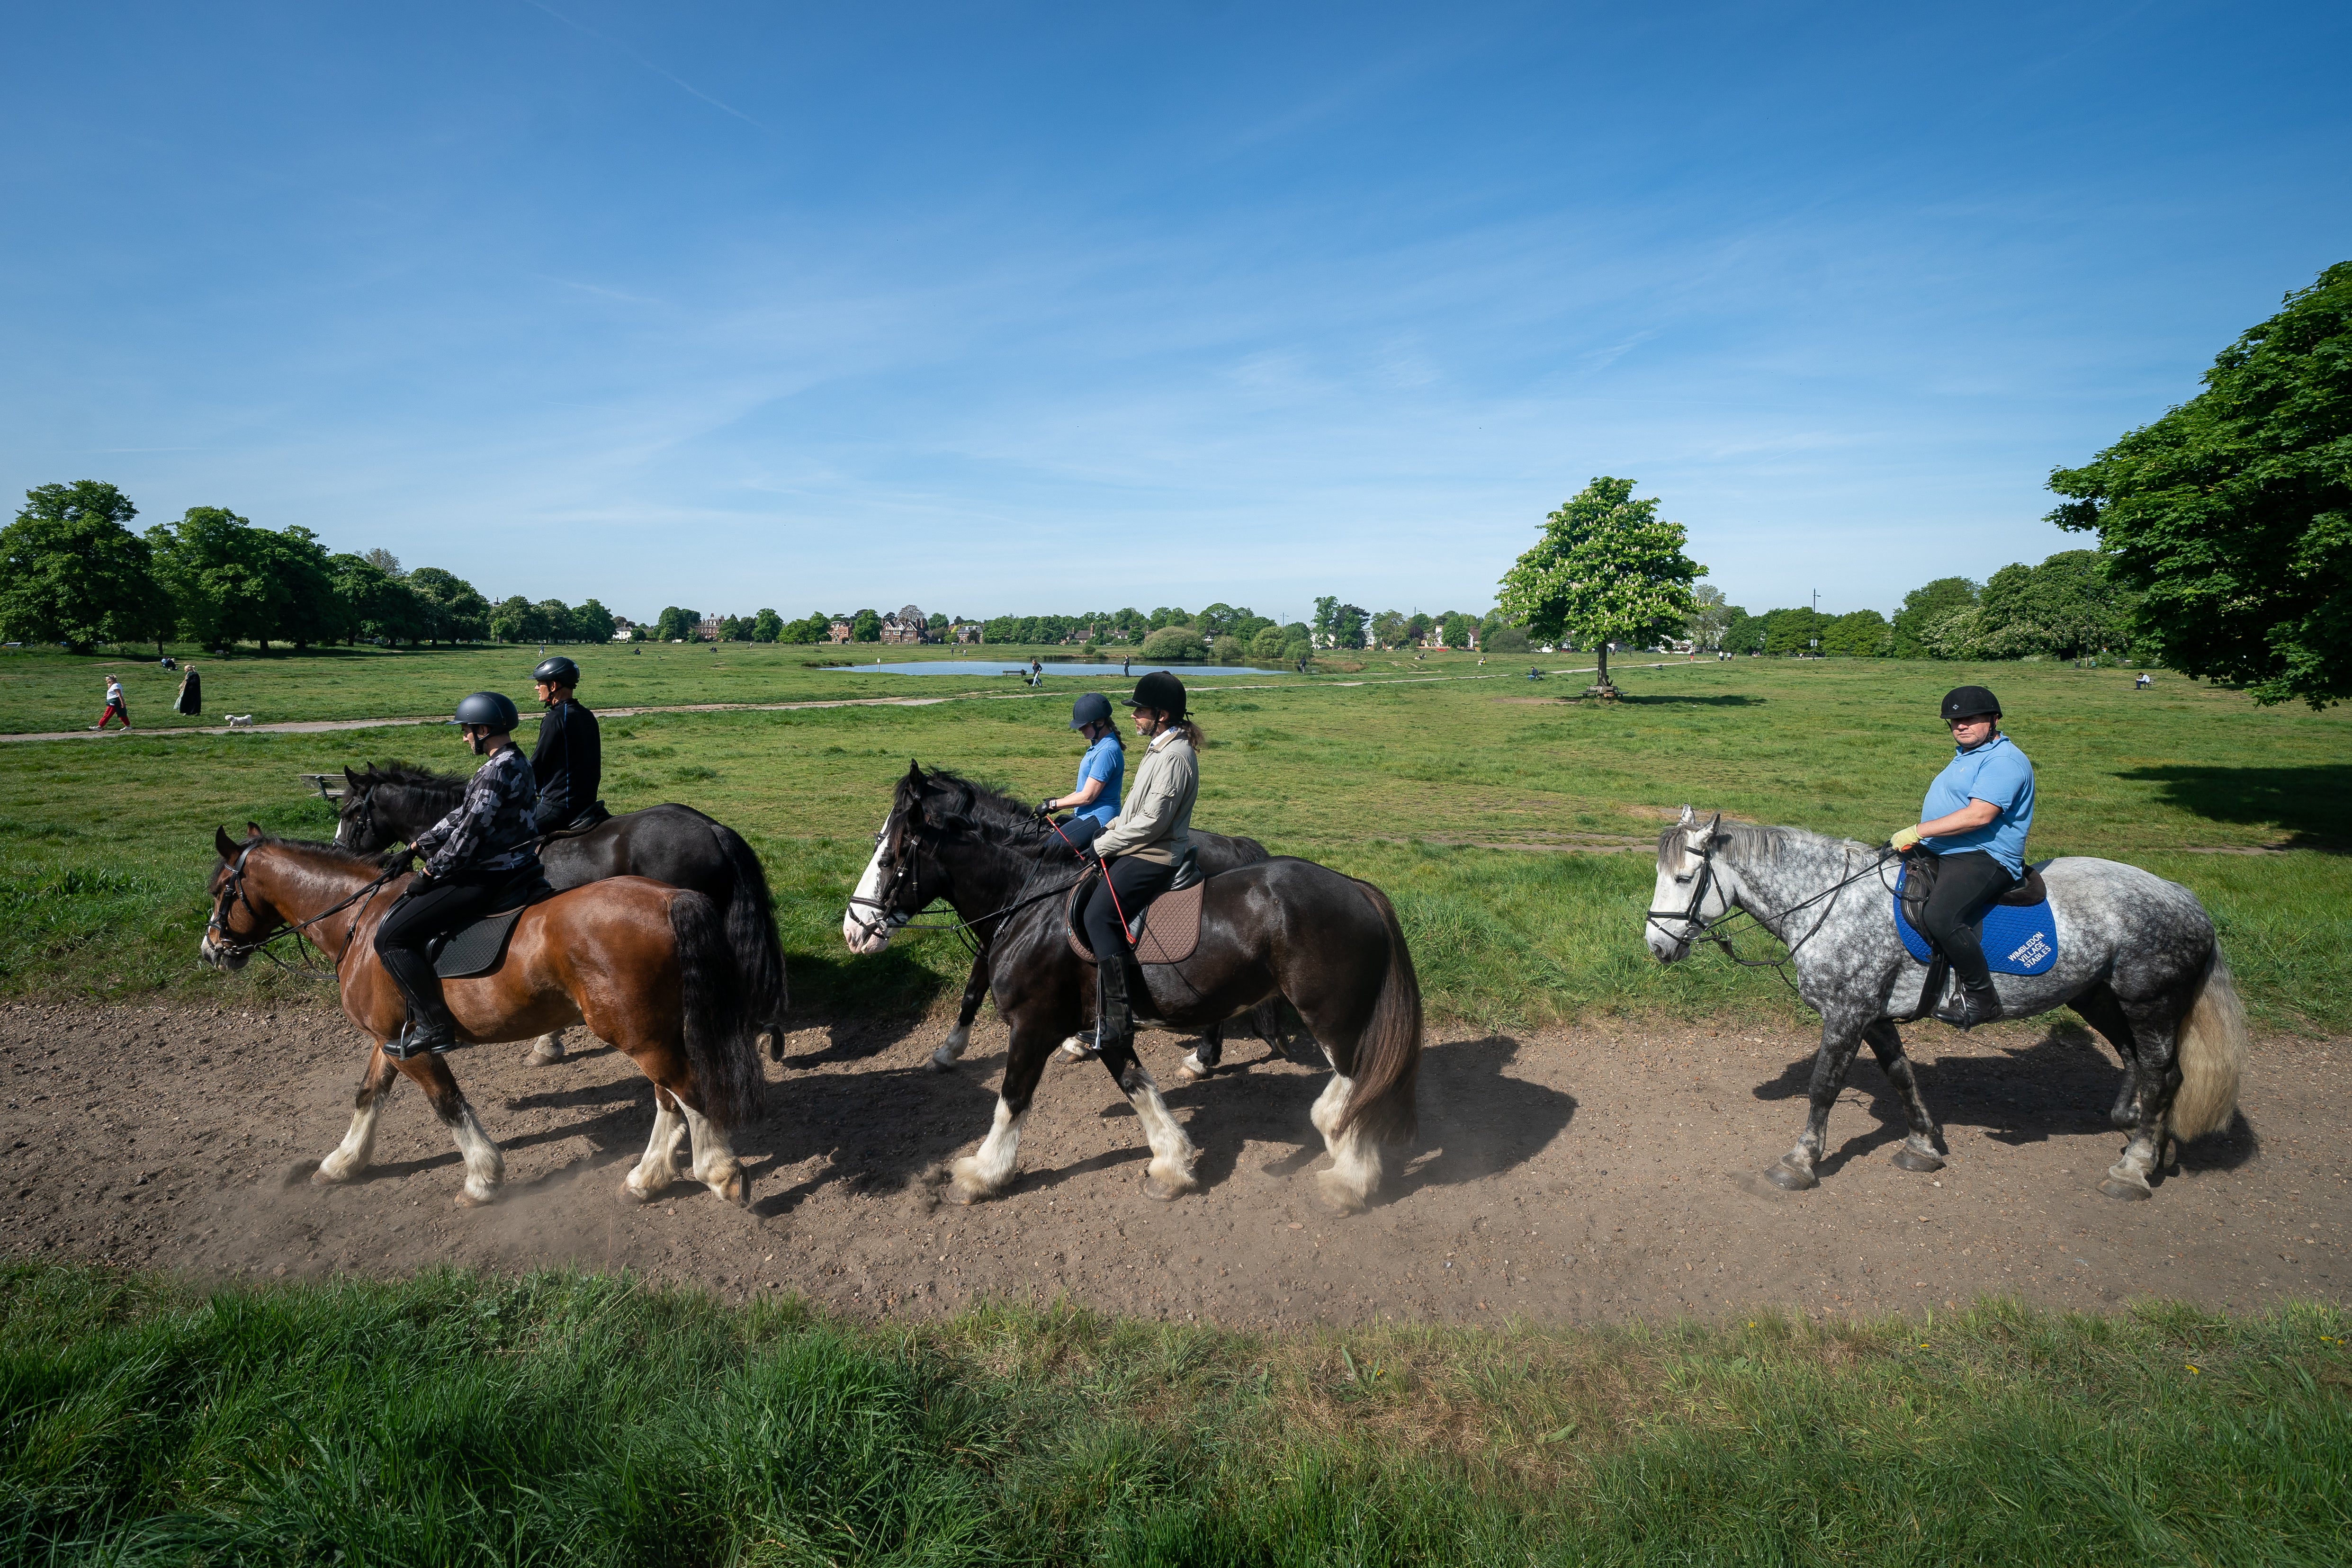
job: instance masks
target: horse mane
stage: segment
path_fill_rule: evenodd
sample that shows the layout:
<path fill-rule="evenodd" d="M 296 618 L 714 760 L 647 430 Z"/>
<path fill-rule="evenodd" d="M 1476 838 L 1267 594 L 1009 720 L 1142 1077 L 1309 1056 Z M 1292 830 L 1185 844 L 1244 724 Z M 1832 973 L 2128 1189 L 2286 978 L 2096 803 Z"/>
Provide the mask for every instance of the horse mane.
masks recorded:
<path fill-rule="evenodd" d="M 357 852 L 330 841 L 312 841 L 264 833 L 257 842 L 274 846 L 308 852 L 358 868 L 382 870 L 385 868 L 385 858 L 381 854 Z"/>
<path fill-rule="evenodd" d="M 361 788 L 371 789 L 386 785 L 403 786 L 428 794 L 446 794 L 454 800 L 463 794 L 467 781 L 462 776 L 442 773 L 403 760 L 394 759 L 369 765 L 356 775 L 356 782 Z"/>
<path fill-rule="evenodd" d="M 956 795 L 955 811 L 971 819 L 986 838 L 1013 847 L 1026 847 L 1043 839 L 1044 831 L 1033 814 L 1033 808 L 995 787 L 945 769 L 935 769 L 926 777 L 926 792 L 944 790 Z"/>
<path fill-rule="evenodd" d="M 1810 852 L 1841 849 L 1867 851 L 1868 847 L 1856 841 L 1828 836 L 1798 827 L 1725 821 L 1717 825 L 1715 839 L 1738 860 L 1748 863 L 1785 862 L 1805 858 Z M 1670 851 L 1679 856 L 1685 828 L 1678 822 L 1663 831 L 1659 840 L 1659 864 L 1664 865 Z"/>

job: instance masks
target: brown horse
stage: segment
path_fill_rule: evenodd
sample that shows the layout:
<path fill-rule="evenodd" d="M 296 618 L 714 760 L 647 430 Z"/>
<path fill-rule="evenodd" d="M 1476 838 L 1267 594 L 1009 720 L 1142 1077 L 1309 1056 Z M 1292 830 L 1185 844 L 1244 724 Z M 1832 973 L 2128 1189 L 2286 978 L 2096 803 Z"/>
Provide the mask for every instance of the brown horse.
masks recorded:
<path fill-rule="evenodd" d="M 750 1182 L 724 1133 L 758 1113 L 764 1087 L 752 1030 L 717 910 L 706 895 L 642 878 L 620 877 L 592 883 L 527 908 L 517 922 L 499 967 L 488 974 L 444 983 L 462 1042 L 515 1041 L 581 1021 L 635 1061 L 655 1085 L 657 1110 L 649 1146 L 623 1186 L 624 1197 L 647 1202 L 676 1176 L 681 1143 L 690 1138 L 691 1173 L 727 1201 L 748 1204 Z M 460 1207 L 489 1203 L 503 1176 L 502 1160 L 439 1055 L 394 1061 L 382 1047 L 402 1030 L 406 1003 L 373 954 L 373 933 L 408 882 L 376 860 L 329 845 L 268 838 L 251 823 L 242 844 L 215 830 L 220 863 L 211 881 L 212 913 L 199 947 L 205 963 L 234 971 L 273 937 L 299 932 L 333 960 L 344 1013 L 375 1041 L 360 1084 L 349 1133 L 311 1177 L 320 1186 L 352 1181 L 369 1163 L 381 1104 L 399 1072 L 415 1081 L 457 1143 L 467 1170 Z"/>

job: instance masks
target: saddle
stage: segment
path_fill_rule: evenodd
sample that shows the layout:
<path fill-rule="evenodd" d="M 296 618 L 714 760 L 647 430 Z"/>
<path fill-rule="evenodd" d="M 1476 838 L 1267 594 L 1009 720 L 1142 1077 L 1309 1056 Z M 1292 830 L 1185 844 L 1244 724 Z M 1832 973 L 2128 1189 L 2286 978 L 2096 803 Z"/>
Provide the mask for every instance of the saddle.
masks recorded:
<path fill-rule="evenodd" d="M 492 972 L 500 967 L 515 925 L 525 909 L 555 894 L 542 871 L 503 890 L 498 901 L 503 907 L 479 917 L 470 925 L 428 942 L 425 947 L 437 977 L 444 979 L 476 977 Z"/>
<path fill-rule="evenodd" d="M 551 841 L 583 835 L 612 819 L 612 814 L 602 800 L 597 800 L 569 821 L 548 831 L 540 840 L 542 844 Z"/>
<path fill-rule="evenodd" d="M 2058 941 L 2042 870 L 2046 862 L 2029 865 L 2025 876 L 1981 917 L 1977 929 L 1991 971 L 2022 976 L 2042 974 L 2055 965 Z M 1928 967 L 1918 1001 L 1912 1011 L 1895 1021 L 1915 1021 L 1932 1013 L 1948 978 L 1949 963 L 1919 928 L 1926 904 L 1940 869 L 1939 856 L 1916 850 L 1905 852 L 1893 899 L 1893 911 L 1898 936 L 1912 958 Z"/>
<path fill-rule="evenodd" d="M 1199 874 L 1196 855 L 1189 849 L 1178 862 L 1175 884 L 1157 895 L 1129 919 L 1127 933 L 1137 962 L 1146 965 L 1177 964 L 1190 958 L 1197 946 L 1205 880 Z M 1097 960 L 1077 923 L 1078 902 L 1085 890 L 1102 874 L 1098 868 L 1090 868 L 1073 886 L 1065 904 L 1065 921 L 1069 946 L 1085 961 L 1091 964 Z"/>

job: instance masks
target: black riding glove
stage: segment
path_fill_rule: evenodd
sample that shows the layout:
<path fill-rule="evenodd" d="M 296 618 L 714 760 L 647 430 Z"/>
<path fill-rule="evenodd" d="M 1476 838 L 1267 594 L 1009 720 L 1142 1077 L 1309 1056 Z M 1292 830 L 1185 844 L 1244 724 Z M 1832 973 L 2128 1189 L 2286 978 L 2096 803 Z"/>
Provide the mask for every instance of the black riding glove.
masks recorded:
<path fill-rule="evenodd" d="M 1050 818 L 1057 808 L 1055 798 L 1048 798 L 1040 801 L 1032 814 L 1040 819 Z"/>

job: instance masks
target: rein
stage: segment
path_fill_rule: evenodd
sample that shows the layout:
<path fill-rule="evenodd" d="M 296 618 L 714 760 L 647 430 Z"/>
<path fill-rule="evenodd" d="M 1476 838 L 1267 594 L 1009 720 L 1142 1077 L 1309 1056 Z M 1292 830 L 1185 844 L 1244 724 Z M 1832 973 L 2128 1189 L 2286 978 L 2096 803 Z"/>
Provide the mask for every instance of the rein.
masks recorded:
<path fill-rule="evenodd" d="M 1726 912 L 1711 920 L 1702 917 L 1703 904 L 1715 878 L 1715 833 L 1709 831 L 1690 901 L 1682 910 L 1648 910 L 1644 921 L 1675 936 L 1664 922 L 1679 921 L 1686 928 L 1677 939 L 1686 942 L 1712 942 L 1735 964 L 1748 968 L 1770 968 L 1802 1003 L 1802 994 L 1786 971 L 1798 951 L 1822 929 L 1838 893 L 1866 876 L 1882 873 L 1889 852 L 1880 849 L 1859 870 L 1770 917 L 1777 922 L 1784 920 L 1818 903 L 1823 906 L 1808 931 L 1792 942 L 1773 933 L 1763 915 L 1727 899 Z M 1733 923 L 1742 916 L 1786 945 L 1786 952 L 1778 958 L 1749 959 L 1741 956 L 1731 941 Z"/>

